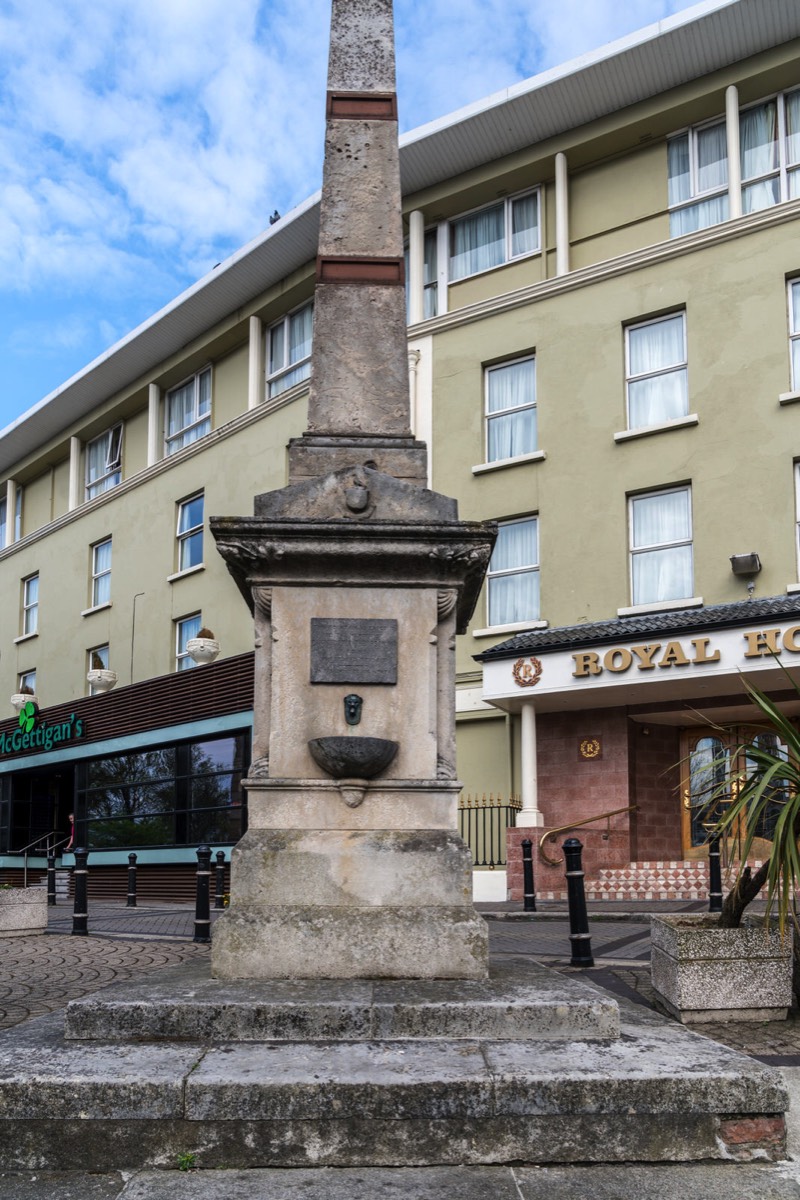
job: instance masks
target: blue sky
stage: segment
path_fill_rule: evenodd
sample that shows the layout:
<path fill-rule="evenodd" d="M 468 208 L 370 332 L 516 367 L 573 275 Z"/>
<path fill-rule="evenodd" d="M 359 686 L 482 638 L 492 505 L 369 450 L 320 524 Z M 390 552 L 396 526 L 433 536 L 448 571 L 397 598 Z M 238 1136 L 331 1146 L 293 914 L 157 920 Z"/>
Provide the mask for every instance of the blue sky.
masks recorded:
<path fill-rule="evenodd" d="M 0 429 L 58 387 L 135 326 L 264 229 L 274 208 L 284 214 L 320 187 L 329 0 L 91 0 L 0 0 L 0 351 L 4 367 L 0 389 Z M 400 128 L 409 129 L 690 6 L 676 0 L 460 0 L 395 0 Z"/>

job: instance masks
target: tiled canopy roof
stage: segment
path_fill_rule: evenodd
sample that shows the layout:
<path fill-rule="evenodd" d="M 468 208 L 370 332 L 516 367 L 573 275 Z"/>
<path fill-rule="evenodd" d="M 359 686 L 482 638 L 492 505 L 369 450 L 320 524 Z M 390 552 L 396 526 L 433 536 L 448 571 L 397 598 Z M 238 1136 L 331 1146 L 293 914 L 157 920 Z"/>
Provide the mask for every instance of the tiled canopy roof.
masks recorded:
<path fill-rule="evenodd" d="M 514 657 L 520 654 L 551 651 L 607 643 L 617 643 L 640 637 L 681 635 L 742 625 L 752 625 L 796 616 L 800 624 L 800 593 L 782 596 L 745 600 L 727 604 L 626 617 L 565 627 L 520 633 L 474 657 L 477 661 L 484 662 Z"/>

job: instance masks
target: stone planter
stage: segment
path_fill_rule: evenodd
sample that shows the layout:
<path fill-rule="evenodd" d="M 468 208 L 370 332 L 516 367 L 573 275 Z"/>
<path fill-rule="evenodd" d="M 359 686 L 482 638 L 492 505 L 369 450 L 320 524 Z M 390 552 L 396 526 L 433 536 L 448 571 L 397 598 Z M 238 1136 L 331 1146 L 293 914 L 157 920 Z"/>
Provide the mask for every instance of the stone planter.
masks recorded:
<path fill-rule="evenodd" d="M 47 893 L 44 887 L 0 889 L 0 938 L 18 937 L 44 933 L 47 926 Z"/>
<path fill-rule="evenodd" d="M 97 668 L 95 669 L 90 669 L 87 674 L 87 680 L 96 694 L 103 694 L 109 691 L 116 685 L 118 677 L 116 672 L 103 668 Z"/>
<path fill-rule="evenodd" d="M 792 934 L 789 928 L 782 939 L 776 929 L 769 929 L 757 918 L 737 929 L 721 929 L 716 922 L 716 917 L 705 914 L 653 917 L 651 923 L 651 975 L 657 1006 L 683 1023 L 699 1023 L 717 1021 L 757 1021 L 785 1019 L 792 1002 Z"/>
<path fill-rule="evenodd" d="M 215 660 L 220 651 L 220 647 L 219 643 L 216 639 L 206 638 L 191 638 L 186 643 L 186 651 L 193 661 L 200 665 L 209 663 Z"/>
<path fill-rule="evenodd" d="M 16 693 L 11 696 L 10 701 L 12 706 L 17 713 L 21 712 L 22 708 L 29 702 L 35 704 L 39 704 L 35 694 L 27 693 Z"/>

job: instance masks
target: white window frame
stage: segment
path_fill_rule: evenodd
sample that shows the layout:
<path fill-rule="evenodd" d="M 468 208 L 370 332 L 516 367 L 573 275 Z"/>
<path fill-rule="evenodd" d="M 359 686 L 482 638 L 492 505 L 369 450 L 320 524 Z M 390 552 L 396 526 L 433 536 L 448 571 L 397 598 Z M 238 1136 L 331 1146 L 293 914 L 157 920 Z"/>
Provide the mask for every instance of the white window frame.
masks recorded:
<path fill-rule="evenodd" d="M 187 571 L 195 570 L 203 564 L 203 537 L 205 513 L 204 491 L 200 491 L 178 502 L 177 511 L 176 536 L 177 558 L 177 573 L 181 574 Z M 183 530 L 181 528 L 183 513 L 199 499 L 202 503 L 202 514 L 200 522 Z M 200 535 L 200 561 L 196 563 L 191 563 L 187 566 L 183 565 L 184 551 L 198 534 Z"/>
<path fill-rule="evenodd" d="M 199 611 L 174 620 L 175 634 L 175 672 L 193 668 L 197 665 L 190 657 L 186 648 L 186 642 L 197 636 L 199 631 L 202 627 L 202 615 Z"/>
<path fill-rule="evenodd" d="M 694 574 L 692 486 L 687 484 L 674 487 L 659 488 L 645 493 L 638 493 L 628 497 L 629 556 L 630 562 L 630 590 L 632 607 L 648 605 L 664 604 L 674 606 L 675 601 L 692 600 Z M 638 598 L 635 592 L 635 581 L 634 560 L 637 555 L 676 548 L 688 545 L 691 553 L 691 576 L 687 596 L 661 599 L 657 598 Z M 634 545 L 634 506 L 639 501 L 678 493 L 686 493 L 688 497 L 689 537 L 673 541 L 639 545 Z"/>
<path fill-rule="evenodd" d="M 18 673 L 18 681 L 17 685 L 19 694 L 24 686 L 30 687 L 35 696 L 36 690 L 36 668 L 26 671 Z"/>
<path fill-rule="evenodd" d="M 98 551 L 107 546 L 111 546 L 111 553 L 113 561 L 113 540 L 111 536 L 91 545 L 91 581 L 90 592 L 92 608 L 101 607 L 110 603 L 112 565 L 98 570 Z M 100 599 L 100 589 L 106 578 L 108 582 L 108 599 Z"/>
<path fill-rule="evenodd" d="M 742 115 L 751 110 L 767 105 L 772 102 L 776 102 L 778 165 L 757 175 L 745 177 L 740 151 L 740 158 L 743 210 L 747 211 L 745 204 L 745 193 L 749 187 L 778 178 L 778 199 L 770 205 L 762 206 L 768 208 L 780 203 L 784 203 L 789 200 L 789 175 L 796 171 L 800 174 L 800 161 L 792 163 L 788 161 L 786 106 L 787 97 L 799 92 L 799 88 L 794 87 L 768 96 L 740 108 L 740 126 Z"/>
<path fill-rule="evenodd" d="M 164 452 L 166 458 L 176 453 L 188 445 L 211 432 L 211 419 L 213 399 L 212 390 L 212 369 L 210 363 L 193 375 L 188 377 L 167 391 L 164 403 Z M 183 391 L 189 384 L 193 385 L 193 406 L 189 421 L 170 435 L 169 431 L 169 423 L 170 401 L 178 392 Z M 208 404 L 207 411 L 201 411 L 201 381 L 208 376 Z"/>
<path fill-rule="evenodd" d="M 788 281 L 788 300 L 789 342 L 791 381 L 792 390 L 800 392 L 800 277 Z"/>
<path fill-rule="evenodd" d="M 39 587 L 40 577 L 38 572 L 22 579 L 22 637 L 32 636 L 38 632 Z M 35 582 L 35 597 L 31 600 L 30 593 L 31 587 Z"/>
<path fill-rule="evenodd" d="M 314 334 L 314 324 L 313 299 L 286 313 L 280 320 L 270 325 L 266 331 L 265 348 L 266 395 L 269 400 L 310 379 Z M 289 331 L 291 319 L 307 309 L 312 309 L 312 331 L 309 353 L 293 362 L 289 362 Z M 283 357 L 281 365 L 274 370 L 270 371 L 271 353 L 271 346 L 273 335 L 279 328 L 283 328 Z M 303 372 L 289 384 L 282 384 L 285 377 L 300 371 Z"/>
<path fill-rule="evenodd" d="M 103 664 L 103 669 L 109 670 L 110 652 L 110 648 L 108 643 L 87 650 L 87 673 L 92 670 L 96 669 L 93 665 L 93 656 L 98 654 Z M 88 683 L 88 695 L 102 694 L 102 691 L 94 684 Z"/>
<path fill-rule="evenodd" d="M 5 495 L 0 497 L 0 551 L 4 548 L 6 544 L 8 510 L 7 499 Z"/>
<path fill-rule="evenodd" d="M 720 125 L 725 131 L 726 121 L 724 113 L 721 117 L 715 117 L 705 122 L 675 132 L 667 137 L 668 145 L 682 137 L 687 137 L 689 158 L 689 183 L 690 193 L 687 199 L 668 204 L 670 216 L 670 237 L 681 236 L 681 232 L 672 228 L 672 214 L 697 206 L 706 201 L 720 197 L 728 198 L 729 190 L 728 178 L 723 184 L 700 190 L 699 179 L 698 139 L 700 134 Z M 729 218 L 729 211 L 717 222 L 711 222 L 697 226 L 701 228 L 708 228 Z M 667 173 L 667 184 L 669 188 L 669 173 Z"/>
<path fill-rule="evenodd" d="M 86 444 L 85 453 L 85 489 L 86 499 L 90 500 L 118 485 L 122 480 L 121 464 L 123 433 L 123 426 L 120 422 Z M 93 480 L 89 479 L 90 465 L 90 450 L 102 442 L 107 442 L 104 458 L 104 471 Z"/>
<path fill-rule="evenodd" d="M 524 617 L 514 622 L 501 622 L 493 619 L 494 615 L 492 607 L 492 585 L 494 580 L 535 573 L 540 578 L 540 543 L 539 520 L 538 513 L 527 516 L 497 523 L 500 529 L 514 525 L 525 524 L 536 524 L 536 541 L 538 554 L 537 561 L 529 564 L 517 565 L 511 568 L 501 569 L 493 569 L 490 561 L 486 576 L 487 582 L 486 599 L 488 628 L 500 628 L 507 624 L 529 623 L 533 625 L 539 622 L 541 609 L 541 594 L 539 588 L 539 602 L 536 614 Z"/>
<path fill-rule="evenodd" d="M 495 270 L 514 262 L 540 254 L 542 249 L 542 190 L 539 186 L 527 189 L 460 214 L 446 222 L 447 269 L 448 283 L 456 283 Z M 481 269 L 456 276 L 452 273 L 452 233 L 455 226 L 460 222 L 471 218 L 482 212 L 502 206 L 504 207 L 504 257 L 503 261 Z M 530 196 L 535 196 L 537 217 L 536 230 L 537 239 L 535 247 L 518 254 L 512 254 L 512 215 L 514 203 Z"/>
<path fill-rule="evenodd" d="M 14 527 L 14 541 L 20 541 L 22 534 L 23 487 L 20 485 L 16 487 L 15 500 Z"/>
<path fill-rule="evenodd" d="M 625 332 L 626 428 L 629 430 L 647 428 L 651 425 L 664 424 L 675 418 L 668 418 L 645 425 L 633 425 L 631 418 L 630 391 L 631 385 L 644 380 L 664 377 L 668 374 L 683 373 L 685 378 L 684 399 L 684 410 L 677 419 L 687 416 L 689 412 L 688 371 L 688 343 L 686 313 L 684 309 L 647 320 L 626 325 Z M 678 318 L 682 319 L 683 358 L 681 362 L 657 370 L 633 374 L 631 368 L 630 339 L 631 332 Z"/>
<path fill-rule="evenodd" d="M 535 453 L 538 449 L 538 410 L 536 384 L 536 354 L 528 354 L 484 367 L 484 393 L 485 463 L 497 463 Z M 533 446 L 517 455 L 493 458 L 490 454 L 490 429 L 492 421 L 530 411 L 534 413 L 536 426 Z M 508 408 L 490 411 L 490 396 L 491 376 L 507 368 L 517 366 L 526 362 L 532 363 L 533 379 L 533 401 Z"/>

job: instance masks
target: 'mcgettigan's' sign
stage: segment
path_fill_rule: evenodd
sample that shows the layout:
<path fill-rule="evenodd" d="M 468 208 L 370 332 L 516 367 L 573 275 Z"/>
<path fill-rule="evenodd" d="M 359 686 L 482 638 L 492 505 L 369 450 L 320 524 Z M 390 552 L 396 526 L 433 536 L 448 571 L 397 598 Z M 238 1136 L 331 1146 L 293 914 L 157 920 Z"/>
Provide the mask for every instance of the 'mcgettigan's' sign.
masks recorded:
<path fill-rule="evenodd" d="M 73 713 L 63 721 L 55 724 L 40 720 L 37 706 L 29 701 L 23 706 L 18 719 L 19 728 L 10 733 L 0 733 L 0 754 L 8 754 L 31 750 L 49 751 L 61 743 L 78 740 L 84 736 L 84 721 Z"/>

